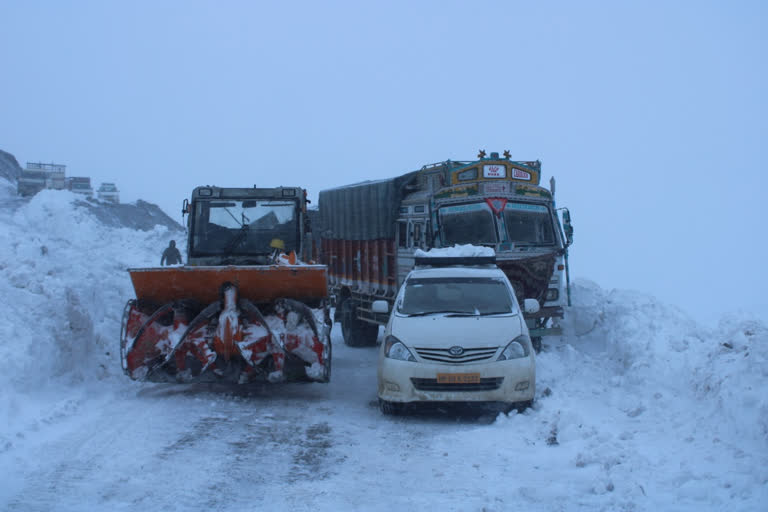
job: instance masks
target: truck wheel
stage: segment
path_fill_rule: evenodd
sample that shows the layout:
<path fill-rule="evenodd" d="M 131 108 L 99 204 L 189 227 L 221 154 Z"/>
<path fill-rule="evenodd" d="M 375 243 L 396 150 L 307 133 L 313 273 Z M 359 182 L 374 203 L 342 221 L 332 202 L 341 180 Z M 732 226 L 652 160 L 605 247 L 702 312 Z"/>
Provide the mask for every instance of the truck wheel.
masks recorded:
<path fill-rule="evenodd" d="M 352 347 L 359 347 L 369 345 L 375 345 L 378 334 L 378 325 L 365 322 L 355 317 L 355 302 L 349 298 L 341 304 L 342 310 L 341 318 L 342 328 L 342 332 L 345 344 Z"/>
<path fill-rule="evenodd" d="M 534 350 L 536 354 L 540 353 L 542 348 L 542 337 L 538 336 L 536 336 L 531 338 L 532 345 Z"/>
<path fill-rule="evenodd" d="M 381 412 L 385 415 L 398 415 L 402 414 L 404 408 L 402 403 L 388 401 L 379 399 L 379 405 Z"/>
<path fill-rule="evenodd" d="M 325 383 L 330 382 L 331 375 L 332 361 L 332 349 L 331 338 L 329 334 L 325 340 L 325 344 L 323 356 L 324 360 L 324 369 L 321 381 Z"/>

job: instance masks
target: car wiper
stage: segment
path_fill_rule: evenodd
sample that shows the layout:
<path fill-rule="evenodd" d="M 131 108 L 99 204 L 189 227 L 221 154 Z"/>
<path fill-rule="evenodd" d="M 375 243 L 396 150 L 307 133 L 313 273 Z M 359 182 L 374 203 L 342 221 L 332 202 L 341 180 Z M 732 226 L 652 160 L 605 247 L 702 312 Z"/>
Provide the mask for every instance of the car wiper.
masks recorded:
<path fill-rule="evenodd" d="M 484 312 L 480 313 L 480 316 L 501 315 L 499 314 L 511 314 L 515 313 L 514 311 L 510 310 L 505 310 L 503 311 L 496 311 Z"/>

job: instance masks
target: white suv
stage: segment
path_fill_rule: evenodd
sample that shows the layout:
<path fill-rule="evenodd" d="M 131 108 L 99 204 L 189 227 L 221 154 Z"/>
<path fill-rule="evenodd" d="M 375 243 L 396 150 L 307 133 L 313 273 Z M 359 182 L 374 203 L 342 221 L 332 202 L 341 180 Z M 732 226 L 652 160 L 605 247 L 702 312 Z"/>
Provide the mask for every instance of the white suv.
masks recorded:
<path fill-rule="evenodd" d="M 495 264 L 495 258 L 434 258 L 417 258 L 417 267 L 409 273 L 399 291 L 387 324 L 380 350 L 378 368 L 378 394 L 381 411 L 386 414 L 399 414 L 404 404 L 419 402 L 500 402 L 506 410 L 513 408 L 522 409 L 531 405 L 535 391 L 535 357 L 525 321 L 508 278 Z M 388 302 L 376 301 L 373 307 L 376 312 L 388 312 Z M 525 299 L 526 311 L 538 311 L 538 301 Z"/>

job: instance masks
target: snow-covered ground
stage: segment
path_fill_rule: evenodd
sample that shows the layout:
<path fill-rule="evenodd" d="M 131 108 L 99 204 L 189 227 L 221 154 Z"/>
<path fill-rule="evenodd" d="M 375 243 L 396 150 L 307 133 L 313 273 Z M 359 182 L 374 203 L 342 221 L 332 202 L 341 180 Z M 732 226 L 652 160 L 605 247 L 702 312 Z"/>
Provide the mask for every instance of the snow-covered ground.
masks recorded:
<path fill-rule="evenodd" d="M 0 358 L 4 363 L 0 378 L 0 510 L 495 510 L 768 510 L 768 327 L 745 315 L 724 316 L 716 329 L 703 328 L 679 310 L 638 292 L 602 289 L 589 281 L 577 279 L 562 338 L 549 338 L 537 360 L 537 402 L 532 410 L 507 416 L 429 412 L 394 418 L 382 416 L 376 406 L 376 348 L 346 348 L 335 325 L 332 383 L 237 387 L 137 384 L 122 375 L 117 352 L 120 319 L 125 302 L 133 295 L 126 267 L 155 265 L 171 237 L 183 245 L 182 234 L 160 228 L 146 232 L 105 227 L 74 203 L 70 193 L 45 191 L 27 202 L 14 199 L 11 188 L 0 187 Z"/>

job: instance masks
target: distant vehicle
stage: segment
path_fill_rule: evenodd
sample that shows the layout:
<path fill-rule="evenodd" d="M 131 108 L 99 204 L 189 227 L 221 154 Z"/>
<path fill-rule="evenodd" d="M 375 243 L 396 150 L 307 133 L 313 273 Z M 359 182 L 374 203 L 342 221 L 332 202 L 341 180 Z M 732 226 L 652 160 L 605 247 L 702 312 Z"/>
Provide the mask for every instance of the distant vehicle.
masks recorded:
<path fill-rule="evenodd" d="M 18 180 L 18 194 L 24 196 L 31 196 L 45 189 L 61 190 L 65 188 L 65 165 L 30 162 L 27 162 L 27 166 L 22 172 Z"/>
<path fill-rule="evenodd" d="M 45 189 L 46 187 L 47 174 L 45 171 L 23 170 L 18 180 L 18 193 L 22 196 L 32 196 Z"/>
<path fill-rule="evenodd" d="M 115 203 L 119 203 L 119 191 L 114 183 L 103 182 L 97 191 L 97 198 L 102 201 Z"/>
<path fill-rule="evenodd" d="M 88 197 L 93 197 L 94 192 L 91 186 L 91 182 L 90 177 L 69 177 L 65 179 L 67 184 L 67 189 L 75 193 L 84 195 Z"/>
<path fill-rule="evenodd" d="M 381 411 L 385 414 L 399 414 L 406 404 L 436 402 L 489 402 L 501 405 L 503 410 L 524 409 L 532 404 L 535 391 L 535 355 L 528 328 L 508 277 L 495 265 L 495 256 L 475 257 L 420 257 L 417 252 L 416 267 L 407 276 L 395 299 L 380 348 L 378 368 L 378 395 Z M 535 314 L 540 306 L 536 299 L 524 299 L 524 313 Z M 388 313 L 389 301 L 377 300 L 372 305 L 373 312 Z"/>

